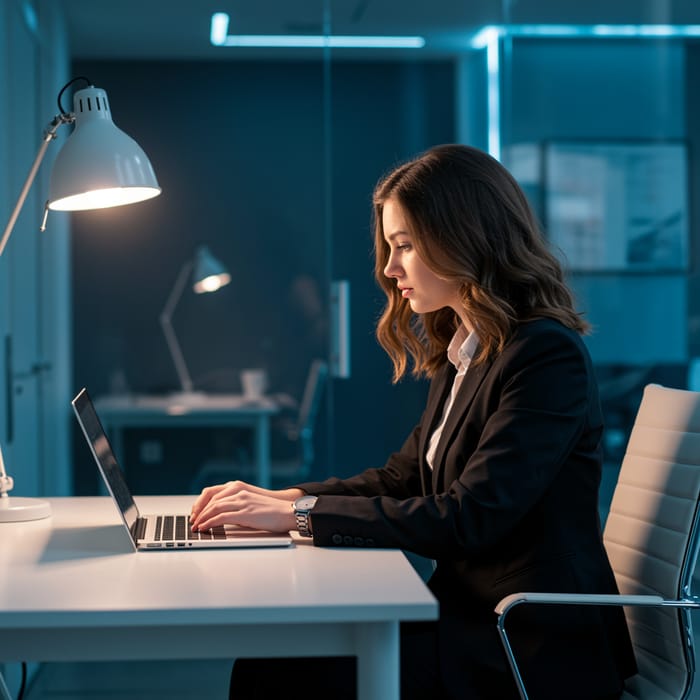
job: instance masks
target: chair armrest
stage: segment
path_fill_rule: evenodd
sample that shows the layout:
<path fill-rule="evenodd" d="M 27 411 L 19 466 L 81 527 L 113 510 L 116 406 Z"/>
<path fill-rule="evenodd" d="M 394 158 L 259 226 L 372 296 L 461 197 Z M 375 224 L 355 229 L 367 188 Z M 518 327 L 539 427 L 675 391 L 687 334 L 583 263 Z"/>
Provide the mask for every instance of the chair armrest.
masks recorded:
<path fill-rule="evenodd" d="M 496 604 L 495 612 L 500 616 L 516 605 L 523 603 L 546 604 L 579 605 L 606 605 L 655 606 L 679 602 L 681 601 L 665 601 L 661 596 L 651 595 L 588 594 L 560 593 L 543 593 L 523 592 L 508 595 Z"/>
<path fill-rule="evenodd" d="M 700 608 L 700 599 L 694 596 L 675 600 L 669 600 L 657 595 L 582 594 L 564 593 L 521 592 L 508 595 L 497 603 L 495 610 L 498 616 L 497 623 L 497 629 L 519 692 L 521 700 L 528 700 L 528 695 L 505 628 L 506 615 L 514 607 L 520 604 L 545 604 L 556 605 L 637 606 L 658 607 L 663 606 L 679 608 Z"/>

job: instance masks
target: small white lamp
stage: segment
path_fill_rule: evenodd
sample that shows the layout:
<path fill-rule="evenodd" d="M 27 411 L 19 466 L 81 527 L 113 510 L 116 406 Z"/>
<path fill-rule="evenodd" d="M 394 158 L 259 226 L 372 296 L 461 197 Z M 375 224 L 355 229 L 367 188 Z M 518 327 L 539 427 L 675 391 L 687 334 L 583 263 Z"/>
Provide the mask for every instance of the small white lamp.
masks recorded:
<path fill-rule="evenodd" d="M 187 280 L 191 273 L 192 287 L 194 292 L 199 294 L 203 293 L 214 292 L 226 285 L 231 281 L 230 275 L 222 263 L 215 258 L 206 246 L 202 246 L 197 251 L 194 258 L 189 260 L 184 263 L 176 279 L 160 317 L 160 322 L 180 383 L 182 392 L 178 395 L 179 399 L 195 398 L 197 395 L 182 352 L 172 325 L 172 316 L 184 290 Z"/>
<path fill-rule="evenodd" d="M 73 79 L 62 88 L 58 96 L 59 113 L 45 129 L 43 141 L 18 198 L 0 242 L 0 256 L 2 254 L 48 147 L 61 125 L 75 122 L 75 128 L 56 158 L 50 179 L 49 194 L 41 227 L 44 231 L 49 209 L 66 211 L 105 208 L 141 201 L 157 196 L 161 191 L 149 160 L 138 144 L 113 124 L 106 92 L 93 86 L 87 78 L 79 77 Z M 50 504 L 40 499 L 9 497 L 8 493 L 13 487 L 13 478 L 7 475 L 0 448 L 0 522 L 11 522 L 40 519 L 51 515 Z M 76 92 L 73 99 L 73 113 L 65 112 L 61 105 L 61 98 L 65 90 L 76 81 L 85 81 L 89 86 Z"/>

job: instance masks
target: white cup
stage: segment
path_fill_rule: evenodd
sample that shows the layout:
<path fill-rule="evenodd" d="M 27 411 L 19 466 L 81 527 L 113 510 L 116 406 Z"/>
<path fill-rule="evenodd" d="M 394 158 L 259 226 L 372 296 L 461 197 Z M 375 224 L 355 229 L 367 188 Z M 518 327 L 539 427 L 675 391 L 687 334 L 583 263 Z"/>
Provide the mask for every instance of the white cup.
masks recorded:
<path fill-rule="evenodd" d="M 243 369 L 240 375 L 244 397 L 248 399 L 258 399 L 264 396 L 267 386 L 267 372 L 263 369 Z"/>

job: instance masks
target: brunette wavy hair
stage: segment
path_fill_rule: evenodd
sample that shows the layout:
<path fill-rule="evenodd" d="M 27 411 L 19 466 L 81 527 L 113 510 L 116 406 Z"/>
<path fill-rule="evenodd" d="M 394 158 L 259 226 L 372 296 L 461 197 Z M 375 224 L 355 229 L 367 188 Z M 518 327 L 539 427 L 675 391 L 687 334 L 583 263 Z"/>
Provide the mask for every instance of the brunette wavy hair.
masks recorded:
<path fill-rule="evenodd" d="M 560 264 L 549 250 L 526 198 L 513 176 L 495 159 L 480 150 L 463 145 L 441 145 L 431 149 L 395 169 L 378 183 L 373 196 L 375 240 L 375 278 L 387 296 L 387 303 L 377 324 L 376 337 L 394 364 L 394 383 L 403 377 L 412 358 L 412 374 L 431 377 L 446 360 L 446 350 L 459 324 L 459 318 L 451 308 L 415 315 L 394 281 L 383 274 L 391 251 L 384 237 L 382 215 L 385 202 L 391 199 L 400 206 L 417 253 L 426 265 L 443 279 L 459 282 L 463 307 L 481 340 L 480 350 L 473 361 L 477 363 L 502 350 L 519 323 L 541 317 L 553 318 L 582 334 L 589 332 L 589 325 L 574 308 L 573 296 L 565 282 Z"/>

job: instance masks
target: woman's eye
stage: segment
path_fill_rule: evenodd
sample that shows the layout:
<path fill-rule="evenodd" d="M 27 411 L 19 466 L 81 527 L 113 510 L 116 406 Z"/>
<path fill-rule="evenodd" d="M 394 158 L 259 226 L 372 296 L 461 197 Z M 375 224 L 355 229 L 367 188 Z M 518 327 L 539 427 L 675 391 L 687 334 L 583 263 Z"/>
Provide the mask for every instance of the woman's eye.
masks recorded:
<path fill-rule="evenodd" d="M 403 250 L 401 251 L 409 250 L 411 247 L 411 245 L 407 243 L 405 243 L 397 246 L 397 250 Z"/>

